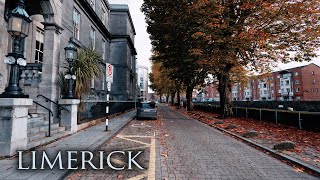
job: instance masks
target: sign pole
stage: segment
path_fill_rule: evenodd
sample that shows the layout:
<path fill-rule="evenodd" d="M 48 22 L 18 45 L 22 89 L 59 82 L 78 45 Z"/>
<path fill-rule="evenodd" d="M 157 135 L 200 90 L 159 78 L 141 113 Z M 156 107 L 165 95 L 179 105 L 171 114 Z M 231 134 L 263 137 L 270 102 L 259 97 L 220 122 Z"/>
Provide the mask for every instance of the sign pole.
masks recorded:
<path fill-rule="evenodd" d="M 111 90 L 111 83 L 113 83 L 113 65 L 112 65 L 108 63 L 106 65 L 106 74 L 107 90 L 107 97 L 106 114 L 106 131 L 108 131 L 109 119 L 108 120 L 109 116 L 109 102 L 110 98 L 109 93 Z"/>
<path fill-rule="evenodd" d="M 106 113 L 106 131 L 108 131 L 108 127 L 109 121 L 108 123 L 109 119 L 108 120 L 109 116 L 109 89 L 108 87 L 107 89 L 107 98 Z M 107 88 L 108 86 L 108 83 L 110 82 L 107 82 Z"/>

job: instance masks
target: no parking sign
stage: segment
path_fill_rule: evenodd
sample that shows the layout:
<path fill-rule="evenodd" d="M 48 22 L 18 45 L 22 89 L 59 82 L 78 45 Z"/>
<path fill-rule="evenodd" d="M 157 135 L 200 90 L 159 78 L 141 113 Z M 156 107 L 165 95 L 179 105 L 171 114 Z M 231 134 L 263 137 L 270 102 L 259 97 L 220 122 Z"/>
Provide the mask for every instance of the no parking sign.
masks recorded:
<path fill-rule="evenodd" d="M 112 65 L 108 63 L 106 65 L 106 81 L 110 83 L 113 83 L 113 65 Z"/>

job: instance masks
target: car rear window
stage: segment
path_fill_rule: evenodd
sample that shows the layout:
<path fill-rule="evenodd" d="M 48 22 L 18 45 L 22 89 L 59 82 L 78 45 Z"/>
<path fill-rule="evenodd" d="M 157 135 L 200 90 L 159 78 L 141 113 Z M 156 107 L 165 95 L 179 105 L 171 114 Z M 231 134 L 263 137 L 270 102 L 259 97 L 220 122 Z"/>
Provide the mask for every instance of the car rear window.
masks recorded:
<path fill-rule="evenodd" d="M 155 103 L 140 103 L 139 102 L 138 107 L 143 108 L 155 108 Z"/>

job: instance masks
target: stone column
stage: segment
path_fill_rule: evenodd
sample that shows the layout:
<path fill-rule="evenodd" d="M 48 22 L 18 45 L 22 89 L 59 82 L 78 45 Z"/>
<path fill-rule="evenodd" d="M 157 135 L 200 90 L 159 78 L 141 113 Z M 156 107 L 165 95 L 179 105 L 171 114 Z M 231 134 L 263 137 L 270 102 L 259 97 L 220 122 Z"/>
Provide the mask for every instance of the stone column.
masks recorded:
<path fill-rule="evenodd" d="M 27 126 L 28 106 L 31 106 L 33 102 L 33 99 L 21 98 L 1 98 L 0 101 L 0 156 L 11 156 L 15 154 L 17 150 L 26 150 L 28 141 L 27 136 Z"/>
<path fill-rule="evenodd" d="M 65 127 L 67 128 L 65 129 L 72 132 L 70 133 L 74 133 L 77 132 L 77 121 L 78 105 L 80 104 L 80 100 L 78 99 L 61 99 L 60 101 L 59 99 L 59 104 L 64 105 L 62 106 L 70 111 L 68 112 L 69 111 L 62 110 L 61 117 L 61 125 Z"/>
<path fill-rule="evenodd" d="M 59 27 L 55 24 L 44 23 L 45 28 L 44 45 L 44 54 L 42 66 L 42 74 L 41 81 L 39 85 L 39 93 L 50 99 L 55 102 L 58 102 L 59 96 L 57 81 L 59 73 L 60 50 L 60 36 Z M 54 119 L 57 117 L 57 107 L 49 102 L 46 102 L 44 98 L 39 98 L 36 100 L 53 111 Z M 37 111 L 39 113 L 47 113 L 47 111 L 39 107 Z M 56 122 L 58 121 L 53 121 Z"/>

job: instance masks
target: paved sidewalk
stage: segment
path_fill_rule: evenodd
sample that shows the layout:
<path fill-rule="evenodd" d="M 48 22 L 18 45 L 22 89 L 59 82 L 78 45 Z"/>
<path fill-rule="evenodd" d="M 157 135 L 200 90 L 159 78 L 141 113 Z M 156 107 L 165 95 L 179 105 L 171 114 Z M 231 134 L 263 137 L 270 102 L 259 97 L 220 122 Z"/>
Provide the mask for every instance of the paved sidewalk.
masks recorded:
<path fill-rule="evenodd" d="M 105 123 L 99 124 L 78 132 L 70 136 L 61 139 L 57 141 L 42 147 L 34 149 L 39 152 L 45 151 L 49 155 L 55 155 L 57 151 L 76 150 L 86 150 L 93 151 L 98 149 L 109 140 L 131 120 L 135 117 L 135 111 L 131 111 L 114 118 L 109 121 L 109 131 L 105 133 Z M 68 175 L 69 171 L 67 170 L 60 170 L 56 168 L 52 170 L 17 170 L 18 166 L 18 157 L 14 158 L 9 158 L 0 160 L 0 179 L 16 179 L 14 180 L 22 179 L 39 180 L 44 179 L 48 180 L 61 179 Z M 27 158 L 24 158 L 24 162 L 25 166 L 30 165 L 31 153 L 27 153 L 22 155 Z M 66 158 L 62 158 L 63 161 Z"/>
<path fill-rule="evenodd" d="M 168 179 L 191 180 L 248 180 L 303 180 L 319 179 L 302 172 L 298 171 L 284 163 L 258 150 L 219 131 L 169 108 L 161 105 L 159 111 L 163 118 L 163 126 L 162 131 L 157 142 L 156 180 Z"/>

